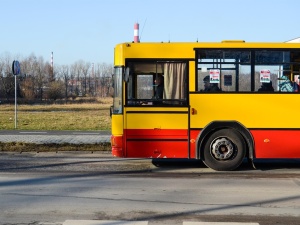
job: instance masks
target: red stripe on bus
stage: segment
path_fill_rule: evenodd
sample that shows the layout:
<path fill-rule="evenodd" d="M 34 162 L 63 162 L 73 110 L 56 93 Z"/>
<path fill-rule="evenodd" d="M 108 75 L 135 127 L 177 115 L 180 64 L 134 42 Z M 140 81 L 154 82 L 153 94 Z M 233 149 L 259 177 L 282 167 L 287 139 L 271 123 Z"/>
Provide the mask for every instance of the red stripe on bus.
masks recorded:
<path fill-rule="evenodd" d="M 188 158 L 188 129 L 125 129 L 124 132 L 124 136 L 126 140 L 126 148 L 125 146 L 126 157 L 134 157 L 157 158 Z"/>
<path fill-rule="evenodd" d="M 133 157 L 182 158 L 195 158 L 197 146 L 196 145 L 197 137 L 199 136 L 200 130 L 190 130 L 190 139 L 188 142 L 187 130 L 182 129 L 178 130 L 168 129 L 148 130 L 140 129 L 135 129 L 133 130 L 124 130 L 124 136 L 122 145 L 120 144 L 112 146 L 113 154 L 120 157 Z M 254 140 L 254 158 L 300 158 L 300 130 L 295 129 L 293 130 L 273 130 L 264 129 L 260 130 L 250 130 Z M 188 153 L 188 145 L 190 145 L 190 153 Z M 119 139 L 117 143 L 121 143 Z"/>
<path fill-rule="evenodd" d="M 258 158 L 300 158 L 300 130 L 288 130 L 251 130 L 254 139 L 255 147 L 255 157 Z"/>

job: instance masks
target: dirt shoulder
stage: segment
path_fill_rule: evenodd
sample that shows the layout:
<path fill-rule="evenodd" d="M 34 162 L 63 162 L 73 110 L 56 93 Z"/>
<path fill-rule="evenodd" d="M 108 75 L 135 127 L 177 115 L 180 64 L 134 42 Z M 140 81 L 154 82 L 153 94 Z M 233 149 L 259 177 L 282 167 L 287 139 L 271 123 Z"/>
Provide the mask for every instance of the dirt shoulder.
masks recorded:
<path fill-rule="evenodd" d="M 110 143 L 90 144 L 71 144 L 67 143 L 57 144 L 40 144 L 30 143 L 14 142 L 6 143 L 0 142 L 0 152 L 48 152 L 69 151 L 87 151 L 91 152 L 100 151 L 110 151 L 111 147 Z"/>

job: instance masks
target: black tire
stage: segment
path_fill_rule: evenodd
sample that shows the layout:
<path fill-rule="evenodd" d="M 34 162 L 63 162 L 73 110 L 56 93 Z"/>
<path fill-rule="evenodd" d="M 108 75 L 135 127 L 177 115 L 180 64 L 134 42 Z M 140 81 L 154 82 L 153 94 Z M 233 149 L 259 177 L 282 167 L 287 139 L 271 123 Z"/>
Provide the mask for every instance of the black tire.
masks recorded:
<path fill-rule="evenodd" d="M 203 151 L 203 161 L 206 166 L 215 170 L 220 171 L 228 171 L 233 170 L 239 167 L 243 161 L 246 155 L 246 144 L 241 134 L 237 131 L 233 129 L 223 129 L 215 132 L 210 135 L 206 141 L 204 145 Z"/>

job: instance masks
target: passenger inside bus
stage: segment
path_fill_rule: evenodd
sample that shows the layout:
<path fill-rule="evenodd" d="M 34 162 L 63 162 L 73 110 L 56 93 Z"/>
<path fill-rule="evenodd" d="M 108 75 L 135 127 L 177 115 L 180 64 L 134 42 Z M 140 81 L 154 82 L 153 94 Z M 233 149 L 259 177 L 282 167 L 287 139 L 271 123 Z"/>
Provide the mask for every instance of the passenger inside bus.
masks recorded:
<path fill-rule="evenodd" d="M 274 89 L 272 85 L 272 81 L 271 81 L 267 83 L 266 82 L 262 83 L 261 87 L 258 89 L 258 92 L 274 92 Z"/>
<path fill-rule="evenodd" d="M 163 99 L 164 83 L 164 79 L 162 75 L 157 75 L 157 76 L 154 82 L 156 87 L 155 92 L 154 99 Z"/>
<path fill-rule="evenodd" d="M 279 84 L 279 88 L 280 92 L 294 92 L 293 82 L 289 79 L 287 75 L 284 75 L 279 78 L 280 83 Z"/>
<path fill-rule="evenodd" d="M 218 86 L 218 84 L 216 83 L 210 83 L 210 76 L 208 75 L 206 76 L 205 76 L 203 80 L 204 84 L 204 90 L 200 90 L 202 91 L 205 92 L 220 92 L 221 90 Z"/>

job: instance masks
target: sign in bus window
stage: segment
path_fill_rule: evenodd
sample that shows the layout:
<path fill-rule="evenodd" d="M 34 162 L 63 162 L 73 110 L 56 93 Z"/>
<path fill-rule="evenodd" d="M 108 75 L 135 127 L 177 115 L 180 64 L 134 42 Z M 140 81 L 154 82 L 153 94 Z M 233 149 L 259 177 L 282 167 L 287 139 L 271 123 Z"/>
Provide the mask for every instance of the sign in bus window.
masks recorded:
<path fill-rule="evenodd" d="M 265 86 L 270 85 L 268 86 L 272 86 L 271 90 L 277 92 L 275 91 L 279 91 L 278 82 L 278 77 L 280 77 L 282 72 L 282 65 L 278 65 L 257 65 L 254 67 L 255 71 L 255 75 L 254 73 L 255 79 L 255 91 L 257 91 L 261 92 L 262 89 L 265 90 Z"/>

